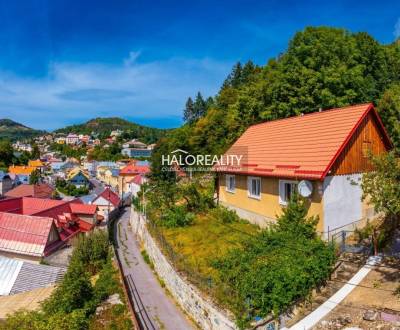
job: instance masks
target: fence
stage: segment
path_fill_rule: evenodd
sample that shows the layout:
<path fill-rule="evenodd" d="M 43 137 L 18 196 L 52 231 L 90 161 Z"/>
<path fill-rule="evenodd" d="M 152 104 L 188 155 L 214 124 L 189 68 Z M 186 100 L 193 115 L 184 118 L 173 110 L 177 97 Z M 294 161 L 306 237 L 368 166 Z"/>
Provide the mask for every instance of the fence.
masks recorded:
<path fill-rule="evenodd" d="M 371 244 L 368 240 L 360 241 L 357 233 L 355 230 L 351 231 L 352 230 L 341 230 L 336 232 L 330 236 L 330 242 L 335 243 L 340 253 L 344 253 L 346 252 L 350 253 L 363 254 L 370 254 L 372 248 Z"/>

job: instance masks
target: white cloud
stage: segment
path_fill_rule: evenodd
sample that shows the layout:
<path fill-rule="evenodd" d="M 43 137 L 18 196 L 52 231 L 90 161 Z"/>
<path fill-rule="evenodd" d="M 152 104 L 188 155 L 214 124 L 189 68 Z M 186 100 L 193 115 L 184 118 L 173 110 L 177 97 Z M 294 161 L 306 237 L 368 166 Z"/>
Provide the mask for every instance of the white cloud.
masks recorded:
<path fill-rule="evenodd" d="M 124 59 L 124 64 L 127 66 L 129 66 L 135 63 L 138 58 L 141 54 L 141 53 L 140 49 L 139 51 L 133 51 L 129 52 L 129 54 L 128 58 Z"/>
<path fill-rule="evenodd" d="M 132 51 L 129 56 L 129 66 L 125 60 L 123 64 L 111 66 L 99 63 L 65 63 L 55 62 L 50 64 L 47 76 L 39 79 L 20 77 L 8 72 L 0 72 L 0 118 L 7 117 L 36 128 L 51 129 L 63 126 L 67 123 L 78 122 L 98 116 L 117 116 L 135 118 L 165 118 L 181 116 L 183 106 L 187 97 L 192 96 L 199 90 L 206 96 L 215 94 L 229 71 L 232 63 L 221 62 L 208 58 L 198 59 L 173 58 L 168 60 L 145 63 L 138 63 L 134 61 L 139 55 Z"/>
<path fill-rule="evenodd" d="M 394 29 L 393 33 L 396 39 L 400 37 L 400 18 L 399 18 L 396 23 L 394 27 Z"/>

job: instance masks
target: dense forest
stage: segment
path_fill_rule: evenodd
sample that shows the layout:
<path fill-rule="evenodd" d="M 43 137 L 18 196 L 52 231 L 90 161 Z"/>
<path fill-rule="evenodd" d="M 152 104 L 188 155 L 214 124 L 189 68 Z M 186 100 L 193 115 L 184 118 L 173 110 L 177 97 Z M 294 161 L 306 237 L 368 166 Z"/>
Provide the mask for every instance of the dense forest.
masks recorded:
<path fill-rule="evenodd" d="M 108 137 L 113 130 L 124 130 L 123 138 L 127 139 L 132 138 L 137 138 L 146 143 L 154 143 L 166 134 L 167 130 L 149 127 L 130 122 L 120 118 L 116 117 L 114 118 L 97 118 L 87 121 L 86 123 L 73 125 L 56 130 L 55 133 L 65 133 L 67 134 L 71 132 L 78 134 L 97 134 L 100 139 Z"/>
<path fill-rule="evenodd" d="M 382 45 L 365 32 L 353 33 L 343 29 L 324 27 L 309 27 L 294 36 L 285 52 L 277 57 L 269 60 L 265 66 L 257 66 L 250 61 L 244 64 L 237 63 L 214 97 L 204 100 L 200 93 L 193 100 L 189 97 L 184 112 L 185 125 L 171 132 L 162 140 L 153 159 L 154 166 L 153 170 L 157 172 L 158 159 L 161 154 L 179 148 L 195 153 L 223 153 L 250 125 L 264 121 L 273 120 L 326 109 L 361 103 L 373 102 L 377 107 L 397 149 L 400 148 L 400 46 L 398 41 L 388 45 Z"/>

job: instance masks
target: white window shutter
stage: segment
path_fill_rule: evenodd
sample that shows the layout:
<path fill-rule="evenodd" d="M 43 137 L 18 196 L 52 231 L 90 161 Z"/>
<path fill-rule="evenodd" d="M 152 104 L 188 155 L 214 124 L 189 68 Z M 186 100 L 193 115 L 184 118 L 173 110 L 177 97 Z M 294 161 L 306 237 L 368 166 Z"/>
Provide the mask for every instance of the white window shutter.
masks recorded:
<path fill-rule="evenodd" d="M 284 205 L 286 204 L 285 195 L 285 181 L 281 180 L 279 180 L 279 204 Z"/>

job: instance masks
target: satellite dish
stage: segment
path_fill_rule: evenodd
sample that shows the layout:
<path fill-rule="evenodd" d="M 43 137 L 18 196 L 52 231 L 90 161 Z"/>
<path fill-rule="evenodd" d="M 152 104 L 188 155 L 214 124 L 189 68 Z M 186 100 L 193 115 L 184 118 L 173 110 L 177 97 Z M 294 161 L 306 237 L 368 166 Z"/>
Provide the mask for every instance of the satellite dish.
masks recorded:
<path fill-rule="evenodd" d="M 311 182 L 307 180 L 303 180 L 299 182 L 298 187 L 298 192 L 300 196 L 305 197 L 310 197 L 312 193 L 313 189 L 313 186 Z"/>

